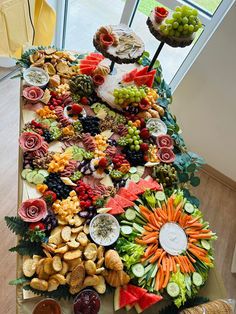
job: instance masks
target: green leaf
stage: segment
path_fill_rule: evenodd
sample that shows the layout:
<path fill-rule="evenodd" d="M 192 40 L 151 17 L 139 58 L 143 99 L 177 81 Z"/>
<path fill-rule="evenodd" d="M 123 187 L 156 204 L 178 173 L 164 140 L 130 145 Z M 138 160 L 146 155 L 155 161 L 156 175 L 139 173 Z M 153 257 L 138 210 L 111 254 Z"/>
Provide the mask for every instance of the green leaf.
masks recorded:
<path fill-rule="evenodd" d="M 16 252 L 21 255 L 27 255 L 31 256 L 36 255 L 43 255 L 43 251 L 41 245 L 41 243 L 36 242 L 32 242 L 25 240 L 23 240 L 21 239 L 18 244 L 18 245 L 9 249 L 10 252 Z"/>
<path fill-rule="evenodd" d="M 178 177 L 180 182 L 183 183 L 187 182 L 189 179 L 189 177 L 187 173 L 178 173 Z"/>
<path fill-rule="evenodd" d="M 200 178 L 196 176 L 195 176 L 191 178 L 190 181 L 191 185 L 195 187 L 199 185 L 200 183 Z"/>
<path fill-rule="evenodd" d="M 7 226 L 11 231 L 17 235 L 24 236 L 28 230 L 28 224 L 20 219 L 20 217 L 12 217 L 6 216 L 5 219 Z"/>
<path fill-rule="evenodd" d="M 31 291 L 37 295 L 44 296 L 42 297 L 47 297 L 57 299 L 59 300 L 62 299 L 68 300 L 74 297 L 74 296 L 70 294 L 68 285 L 60 285 L 57 289 L 57 290 L 49 292 L 50 291 L 41 291 L 33 288 L 29 285 L 25 285 L 23 288 L 24 290 Z"/>
<path fill-rule="evenodd" d="M 196 168 L 197 168 L 195 164 L 194 163 L 190 163 L 192 164 L 188 165 L 186 169 L 189 173 L 194 172 L 195 172 Z"/>
<path fill-rule="evenodd" d="M 19 278 L 18 278 L 14 280 L 11 280 L 9 283 L 9 285 L 17 285 L 25 283 L 30 281 L 29 278 L 23 277 Z"/>

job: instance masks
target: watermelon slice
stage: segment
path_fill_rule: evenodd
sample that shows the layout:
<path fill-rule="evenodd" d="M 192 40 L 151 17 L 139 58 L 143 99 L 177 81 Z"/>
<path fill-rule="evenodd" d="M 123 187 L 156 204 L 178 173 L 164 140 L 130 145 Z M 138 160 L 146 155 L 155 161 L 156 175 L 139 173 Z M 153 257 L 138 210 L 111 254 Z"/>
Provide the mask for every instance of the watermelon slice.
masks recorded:
<path fill-rule="evenodd" d="M 80 70 L 81 74 L 91 75 L 93 71 L 94 71 L 96 67 L 90 66 L 86 66 L 88 67 L 80 67 Z"/>
<path fill-rule="evenodd" d="M 144 294 L 146 294 L 147 290 L 146 289 L 133 285 L 129 284 L 124 288 L 126 288 L 126 292 L 127 291 L 137 298 L 139 300 L 141 299 Z M 126 306 L 126 310 L 128 311 L 134 306 L 136 302 L 132 302 L 134 303 L 129 304 Z"/>
<path fill-rule="evenodd" d="M 118 203 L 114 198 L 110 198 L 106 205 L 107 208 L 111 208 L 111 210 L 107 212 L 110 214 L 114 215 L 121 214 L 125 212 L 124 210 Z"/>
<path fill-rule="evenodd" d="M 114 200 L 118 202 L 119 205 L 123 208 L 131 207 L 134 206 L 134 203 L 128 199 L 121 196 L 117 194 L 114 199 Z"/>
<path fill-rule="evenodd" d="M 99 60 L 90 60 L 82 59 L 80 62 L 81 65 L 85 64 L 88 65 L 86 64 L 91 65 L 97 65 L 99 62 Z"/>
<path fill-rule="evenodd" d="M 135 308 L 138 313 L 140 313 L 154 304 L 162 300 L 163 299 L 162 296 L 150 293 L 147 293 L 143 295 L 141 299 L 139 299 L 135 305 Z"/>
<path fill-rule="evenodd" d="M 153 185 L 153 189 L 161 191 L 159 190 L 162 190 L 162 188 L 160 184 L 155 180 L 151 177 L 147 180 L 147 181 L 151 183 Z"/>
<path fill-rule="evenodd" d="M 102 60 L 106 58 L 102 55 L 103 54 L 98 53 L 90 53 L 89 56 Z"/>
<path fill-rule="evenodd" d="M 128 82 L 132 82 L 133 81 L 135 77 L 137 72 L 139 71 L 135 68 L 135 69 L 127 73 L 122 77 L 122 81 L 128 83 Z"/>
<path fill-rule="evenodd" d="M 88 55 L 84 60 L 98 61 L 101 62 L 102 59 L 103 61 L 103 59 L 96 57 L 95 57 Z"/>
<path fill-rule="evenodd" d="M 147 74 L 148 70 L 148 66 L 146 66 L 144 67 L 136 73 L 136 77 L 139 76 L 143 76 L 141 75 Z"/>
<path fill-rule="evenodd" d="M 128 192 L 136 194 L 136 195 L 141 194 L 144 192 L 144 189 L 143 189 L 136 184 L 135 182 L 131 181 L 130 180 L 128 187 L 128 189 L 126 189 Z"/>
<path fill-rule="evenodd" d="M 155 79 L 154 78 L 152 74 L 151 75 L 147 74 L 146 75 L 138 76 L 137 75 L 134 79 L 134 83 L 138 86 L 147 85 L 145 86 L 152 87 L 147 84 Z"/>
<path fill-rule="evenodd" d="M 140 180 L 138 184 L 139 187 L 145 189 L 158 190 L 162 190 L 161 186 L 156 182 L 144 180 L 145 179 L 140 179 Z"/>
<path fill-rule="evenodd" d="M 129 189 L 122 187 L 124 188 L 120 188 L 118 192 L 118 195 L 123 197 L 124 198 L 128 200 L 133 201 L 137 199 L 138 199 L 137 195 L 134 194 L 134 191 L 130 191 Z"/>
<path fill-rule="evenodd" d="M 136 297 L 123 288 L 121 287 L 117 287 L 114 294 L 114 310 L 116 311 L 124 307 L 129 304 L 133 303 L 137 301 L 137 297 Z"/>

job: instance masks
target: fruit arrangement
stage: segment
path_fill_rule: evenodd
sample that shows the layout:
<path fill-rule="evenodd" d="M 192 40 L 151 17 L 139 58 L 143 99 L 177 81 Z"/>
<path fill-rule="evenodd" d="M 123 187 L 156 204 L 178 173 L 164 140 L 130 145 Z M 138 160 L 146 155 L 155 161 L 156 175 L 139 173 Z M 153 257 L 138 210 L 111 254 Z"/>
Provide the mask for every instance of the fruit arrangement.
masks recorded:
<path fill-rule="evenodd" d="M 98 90 L 106 86 L 107 74 L 104 57 L 98 53 L 92 53 L 76 57 L 75 64 L 65 63 L 73 73 L 64 87 L 53 86 L 49 83 L 45 88 L 23 87 L 22 100 L 25 112 L 34 111 L 34 120 L 29 114 L 25 114 L 19 142 L 23 157 L 23 168 L 21 174 L 23 182 L 24 198 L 19 207 L 17 217 L 6 217 L 7 226 L 20 237 L 18 245 L 11 249 L 24 257 L 22 276 L 13 283 L 24 284 L 24 289 L 46 297 L 59 298 L 69 298 L 90 286 L 100 294 L 106 293 L 108 286 L 115 289 L 114 298 L 115 310 L 136 308 L 138 314 L 163 299 L 172 299 L 178 307 L 198 292 L 199 287 L 205 283 L 209 268 L 213 266 L 212 247 L 211 241 L 216 237 L 210 230 L 208 223 L 204 222 L 195 200 L 187 189 L 188 183 L 198 179 L 195 174 L 200 164 L 199 157 L 188 152 L 175 121 L 168 109 L 167 105 L 171 100 L 170 92 L 162 77 L 160 67 L 148 73 L 148 65 L 140 66 L 127 73 L 121 73 L 119 88 L 109 90 L 113 103 L 119 107 L 119 113 L 106 103 L 98 99 Z M 174 228 L 180 247 L 170 246 L 172 239 L 166 244 L 166 228 Z M 57 63 L 64 62 L 64 55 L 55 50 L 54 54 L 58 56 Z M 181 178 L 186 177 L 185 168 L 188 173 L 184 183 L 184 189 L 180 190 Z M 28 66 L 33 57 L 28 53 Z M 104 82 L 96 75 L 104 77 Z M 26 54 L 23 59 L 27 64 Z M 106 42 L 109 38 L 102 36 Z M 77 307 L 82 306 L 79 300 Z"/>
<path fill-rule="evenodd" d="M 153 9 L 150 15 L 147 20 L 147 24 L 151 33 L 159 40 L 168 44 L 174 47 L 184 47 L 191 44 L 194 38 L 195 33 L 202 28 L 202 24 L 198 16 L 198 11 L 195 9 L 185 5 L 181 6 L 182 7 L 177 7 L 171 12 L 162 7 L 157 7 Z"/>

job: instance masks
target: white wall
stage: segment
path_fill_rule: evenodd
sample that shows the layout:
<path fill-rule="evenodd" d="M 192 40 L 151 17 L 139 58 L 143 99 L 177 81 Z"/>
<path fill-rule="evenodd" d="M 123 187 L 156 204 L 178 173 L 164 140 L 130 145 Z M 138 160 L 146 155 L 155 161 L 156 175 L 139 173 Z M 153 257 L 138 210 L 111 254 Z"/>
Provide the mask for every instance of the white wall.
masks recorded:
<path fill-rule="evenodd" d="M 172 107 L 172 111 L 177 117 L 177 119 L 182 129 L 184 138 L 189 148 L 204 157 L 207 163 L 222 173 L 236 181 L 236 3 L 235 3 L 215 33 L 211 38 L 175 92 Z"/>

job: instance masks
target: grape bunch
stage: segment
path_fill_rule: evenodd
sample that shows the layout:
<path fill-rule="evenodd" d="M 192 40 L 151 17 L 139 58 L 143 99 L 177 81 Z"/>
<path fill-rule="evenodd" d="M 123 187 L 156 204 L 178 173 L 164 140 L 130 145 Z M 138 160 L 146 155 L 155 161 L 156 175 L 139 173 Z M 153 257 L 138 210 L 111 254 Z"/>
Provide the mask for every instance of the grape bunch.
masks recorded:
<path fill-rule="evenodd" d="M 140 144 L 144 143 L 143 142 L 139 134 L 140 134 L 140 130 L 136 127 L 132 125 L 132 121 L 129 121 L 128 124 L 128 134 L 118 140 L 118 144 L 122 146 L 127 146 L 129 147 L 131 151 L 139 151 L 140 149 Z"/>
<path fill-rule="evenodd" d="M 141 99 L 145 98 L 147 93 L 147 92 L 146 88 L 141 88 L 143 87 L 138 88 L 138 87 L 131 85 L 133 86 L 123 87 L 119 89 L 114 89 L 113 94 L 113 95 L 115 98 L 115 104 L 121 105 L 125 103 L 125 105 L 127 105 L 131 103 L 137 102 L 137 103 L 141 101 Z"/>
<path fill-rule="evenodd" d="M 176 7 L 174 12 L 171 17 L 171 18 L 165 20 L 165 24 L 164 22 L 160 27 L 161 32 L 165 35 L 167 36 L 176 37 L 186 37 L 191 35 L 199 30 L 202 26 L 202 24 L 198 16 L 198 11 L 187 6 L 183 6 L 181 7 Z"/>

